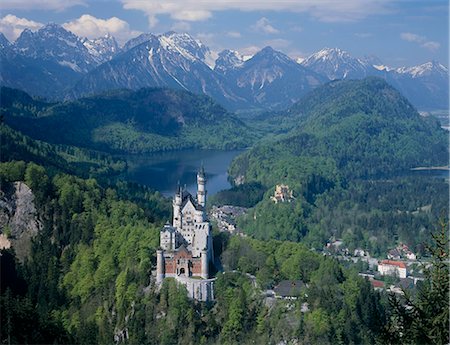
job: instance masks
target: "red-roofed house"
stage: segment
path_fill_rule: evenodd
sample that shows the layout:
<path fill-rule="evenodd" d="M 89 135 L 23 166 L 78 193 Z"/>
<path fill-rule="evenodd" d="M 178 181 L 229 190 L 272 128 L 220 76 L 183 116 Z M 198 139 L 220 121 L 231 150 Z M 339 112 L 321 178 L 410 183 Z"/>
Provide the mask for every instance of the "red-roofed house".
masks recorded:
<path fill-rule="evenodd" d="M 376 290 L 380 290 L 384 288 L 384 282 L 377 280 L 371 280 L 372 287 Z"/>
<path fill-rule="evenodd" d="M 397 276 L 400 278 L 406 278 L 407 274 L 407 269 L 405 263 L 400 261 L 386 260 L 382 260 L 378 265 L 378 271 L 379 271 L 381 275 L 388 275 Z"/>

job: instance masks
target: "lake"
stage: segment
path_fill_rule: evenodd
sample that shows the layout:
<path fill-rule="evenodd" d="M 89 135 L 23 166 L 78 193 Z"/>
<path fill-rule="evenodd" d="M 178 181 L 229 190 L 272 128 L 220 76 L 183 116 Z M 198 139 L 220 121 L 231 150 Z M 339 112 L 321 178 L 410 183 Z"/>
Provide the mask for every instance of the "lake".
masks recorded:
<path fill-rule="evenodd" d="M 450 172 L 449 170 L 439 169 L 424 169 L 422 170 L 410 170 L 409 174 L 412 176 L 423 176 L 431 178 L 441 178 L 446 179 L 448 180 L 450 176 Z"/>
<path fill-rule="evenodd" d="M 206 187 L 208 195 L 212 195 L 221 190 L 226 189 L 231 187 L 228 178 L 227 170 L 233 158 L 244 151 L 241 150 L 222 151 L 216 150 L 185 150 L 183 151 L 177 151 L 135 156 L 127 156 L 126 159 L 129 167 L 127 172 L 123 177 L 124 179 L 146 185 L 160 192 L 166 196 L 174 196 L 178 181 L 182 186 L 186 185 L 188 190 L 194 194 L 197 189 L 196 175 L 203 162 L 207 179 Z"/>

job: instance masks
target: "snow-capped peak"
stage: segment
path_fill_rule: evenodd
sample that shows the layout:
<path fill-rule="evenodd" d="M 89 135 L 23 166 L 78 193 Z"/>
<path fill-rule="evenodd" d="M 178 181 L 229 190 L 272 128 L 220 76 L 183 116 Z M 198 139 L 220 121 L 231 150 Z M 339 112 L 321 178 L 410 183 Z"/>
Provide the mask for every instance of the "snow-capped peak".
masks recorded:
<path fill-rule="evenodd" d="M 396 69 L 396 72 L 402 74 L 408 74 L 415 78 L 429 75 L 433 73 L 436 73 L 444 75 L 448 75 L 448 68 L 436 61 L 432 61 L 419 65 L 411 67 L 403 67 Z"/>
<path fill-rule="evenodd" d="M 347 51 L 336 48 L 324 48 L 310 56 L 301 63 L 303 66 L 311 69 L 320 74 L 326 75 L 330 79 L 359 78 L 367 76 L 370 69 L 374 69 L 371 64 L 363 60 L 352 57 Z"/>
<path fill-rule="evenodd" d="M 216 61 L 214 70 L 219 72 L 225 74 L 232 70 L 234 70 L 242 66 L 244 62 L 243 56 L 238 52 L 234 50 L 224 50 L 219 53 Z"/>
<path fill-rule="evenodd" d="M 33 33 L 31 30 L 24 30 L 14 44 L 14 49 L 21 54 L 36 59 L 36 58 L 56 62 L 62 66 L 66 66 L 77 72 L 81 72 L 85 73 L 97 65 L 98 63 L 94 56 L 91 56 L 88 50 L 84 45 L 81 39 L 73 33 L 67 30 L 60 25 L 53 23 L 49 23 Z"/>
<path fill-rule="evenodd" d="M 347 52 L 338 48 L 325 48 L 315 53 L 309 57 L 305 60 L 305 63 L 308 63 L 310 61 L 340 59 L 347 59 L 351 58 L 350 54 Z"/>
<path fill-rule="evenodd" d="M 157 36 L 162 45 L 165 49 L 169 49 L 177 51 L 186 58 L 192 60 L 196 59 L 200 60 L 206 64 L 212 69 L 214 69 L 216 59 L 218 58 L 218 54 L 212 51 L 198 39 L 194 39 L 193 37 L 186 33 L 178 33 L 171 31 L 164 34 Z"/>
<path fill-rule="evenodd" d="M 94 39 L 89 39 L 85 38 L 81 40 L 83 44 L 87 49 L 90 55 L 92 56 L 100 63 L 111 60 L 114 55 L 118 53 L 119 49 L 118 45 L 114 37 L 108 33 L 101 37 Z"/>
<path fill-rule="evenodd" d="M 392 69 L 388 66 L 382 65 L 374 65 L 376 64 L 372 65 L 373 67 L 379 71 L 389 71 Z"/>

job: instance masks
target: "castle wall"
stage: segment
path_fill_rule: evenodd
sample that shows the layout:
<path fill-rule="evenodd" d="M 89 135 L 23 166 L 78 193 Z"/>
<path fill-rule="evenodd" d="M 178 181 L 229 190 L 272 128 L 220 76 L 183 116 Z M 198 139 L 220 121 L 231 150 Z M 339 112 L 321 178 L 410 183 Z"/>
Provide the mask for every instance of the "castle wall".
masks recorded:
<path fill-rule="evenodd" d="M 177 253 L 173 256 L 166 256 L 164 260 L 164 270 L 167 277 L 169 273 L 170 274 L 179 275 L 180 269 L 183 268 L 185 269 L 185 275 L 190 276 L 202 276 L 202 262 L 201 258 L 197 258 L 193 257 L 186 252 L 180 252 L 182 253 Z"/>
<path fill-rule="evenodd" d="M 217 278 L 209 279 L 202 279 L 202 280 L 183 277 L 180 276 L 175 277 L 176 281 L 184 285 L 188 292 L 189 297 L 197 300 L 205 302 L 214 300 L 214 284 Z"/>

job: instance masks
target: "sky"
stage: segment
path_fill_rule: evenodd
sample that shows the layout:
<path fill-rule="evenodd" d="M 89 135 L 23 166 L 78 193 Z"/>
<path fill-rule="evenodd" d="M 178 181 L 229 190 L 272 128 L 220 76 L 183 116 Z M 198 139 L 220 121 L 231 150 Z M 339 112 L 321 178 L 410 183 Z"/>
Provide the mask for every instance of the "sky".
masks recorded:
<path fill-rule="evenodd" d="M 10 41 L 14 41 L 25 27 L 34 30 L 49 22 L 59 23 L 79 36 L 95 38 L 110 32 L 121 44 L 143 32 L 162 33 L 167 31 L 188 32 L 214 50 L 233 49 L 250 56 L 268 45 L 295 58 L 304 58 L 325 47 L 347 50 L 353 57 L 377 56 L 383 64 L 393 67 L 411 66 L 435 60 L 448 67 L 449 45 L 449 4 L 447 0 L 283 0 L 276 1 L 258 0 L 67 0 L 1 0 L 0 5 L 0 29 Z"/>

